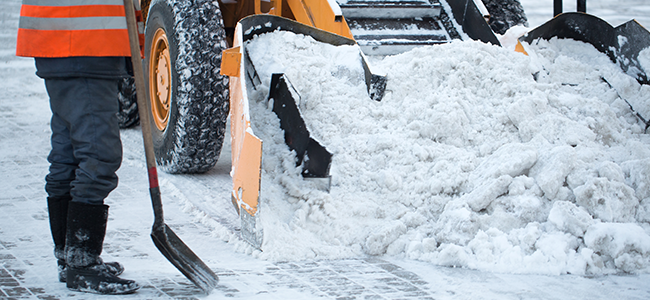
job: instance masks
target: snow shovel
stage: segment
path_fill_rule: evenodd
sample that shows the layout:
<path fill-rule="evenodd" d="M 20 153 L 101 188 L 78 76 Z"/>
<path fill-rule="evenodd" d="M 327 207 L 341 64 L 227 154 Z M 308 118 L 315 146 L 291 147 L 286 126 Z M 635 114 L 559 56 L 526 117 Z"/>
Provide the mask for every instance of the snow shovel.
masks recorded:
<path fill-rule="evenodd" d="M 153 146 L 149 109 L 149 103 L 145 98 L 146 92 L 144 82 L 144 77 L 139 44 L 138 31 L 133 0 L 124 0 L 131 54 L 133 66 L 138 104 L 145 150 L 145 155 L 148 172 L 151 199 L 154 212 L 154 221 L 151 234 L 154 243 L 161 253 L 180 271 L 197 286 L 207 293 L 216 287 L 218 280 L 217 275 L 194 253 L 189 248 L 164 222 L 162 205 Z"/>

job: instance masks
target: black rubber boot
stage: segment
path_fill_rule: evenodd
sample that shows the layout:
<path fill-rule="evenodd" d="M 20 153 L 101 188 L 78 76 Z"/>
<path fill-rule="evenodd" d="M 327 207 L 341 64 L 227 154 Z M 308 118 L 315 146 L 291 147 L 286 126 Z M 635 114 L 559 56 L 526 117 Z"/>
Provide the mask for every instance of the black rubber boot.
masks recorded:
<path fill-rule="evenodd" d="M 65 197 L 48 197 L 47 199 L 50 227 L 54 243 L 54 254 L 57 260 L 58 270 L 58 278 L 60 282 L 66 282 L 67 278 L 67 265 L 65 252 L 66 230 L 67 224 L 68 204 L 71 200 L 70 196 Z M 124 271 L 124 267 L 117 262 L 106 262 L 105 265 L 110 273 L 116 276 L 120 275 Z"/>
<path fill-rule="evenodd" d="M 65 273 L 64 271 L 66 266 L 64 249 L 65 249 L 66 226 L 67 222 L 68 203 L 71 201 L 71 196 L 65 197 L 48 197 L 47 199 L 50 227 L 54 244 L 54 254 L 57 260 L 58 267 L 59 281 L 65 282 Z"/>
<path fill-rule="evenodd" d="M 118 276 L 123 273 L 124 269 L 124 267 L 118 262 L 104 262 L 105 268 L 109 273 L 115 276 Z M 57 261 L 59 273 L 59 281 L 62 282 L 66 282 L 67 280 L 67 265 L 65 260 L 59 260 Z"/>
<path fill-rule="evenodd" d="M 108 215 L 108 205 L 92 205 L 74 202 L 69 203 L 66 244 L 67 279 L 66 284 L 69 289 L 85 292 L 103 294 L 126 294 L 134 292 L 141 287 L 134 281 L 122 279 L 112 274 L 106 264 L 102 262 L 100 255 L 102 251 Z"/>

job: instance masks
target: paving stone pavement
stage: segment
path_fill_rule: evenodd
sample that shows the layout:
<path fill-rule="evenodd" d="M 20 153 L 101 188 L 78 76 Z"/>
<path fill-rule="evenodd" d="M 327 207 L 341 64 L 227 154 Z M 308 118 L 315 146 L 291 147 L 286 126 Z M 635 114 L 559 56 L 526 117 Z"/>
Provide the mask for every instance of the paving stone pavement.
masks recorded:
<path fill-rule="evenodd" d="M 0 299 L 62 299 L 73 298 L 84 299 L 87 295 L 65 290 L 64 284 L 57 282 L 55 261 L 52 255 L 52 243 L 49 236 L 47 214 L 44 199 L 42 172 L 47 169 L 47 162 L 34 156 L 29 159 L 3 158 L 1 162 L 3 178 L 11 173 L 25 183 L 12 188 L 2 185 L 5 192 L 0 198 L 0 261 L 2 265 L 0 272 Z M 222 281 L 239 281 L 235 277 L 249 277 L 264 283 L 267 290 L 261 290 L 256 293 L 273 293 L 284 290 L 291 290 L 318 298 L 343 299 L 433 299 L 425 281 L 415 274 L 383 260 L 374 258 L 330 261 L 263 263 L 267 266 L 260 270 L 214 269 Z M 202 292 L 180 274 L 137 280 L 144 286 L 137 294 L 129 297 L 188 299 L 198 299 L 203 297 Z M 130 240 L 143 238 L 142 230 L 125 229 L 107 230 L 107 241 L 103 257 L 107 260 L 128 256 L 137 259 L 149 259 L 152 255 L 136 248 L 143 243 Z M 175 225 L 174 231 L 186 233 L 191 232 L 209 236 L 205 229 L 194 223 Z M 226 297 L 236 297 L 243 292 L 231 286 L 219 285 L 216 291 Z M 1 137 L 7 142 L 6 117 L 3 112 L 0 116 Z M 25 130 L 19 126 L 13 130 L 20 137 Z M 154 263 L 165 263 L 158 258 Z"/>
<path fill-rule="evenodd" d="M 7 192 L 0 197 L 0 299 L 66 299 L 70 298 L 85 299 L 89 297 L 102 298 L 65 290 L 64 284 L 57 282 L 55 261 L 52 255 L 52 243 L 49 236 L 47 214 L 44 199 L 42 172 L 47 169 L 47 163 L 35 156 L 31 159 L 9 161 L 5 156 L 1 162 L 3 178 L 12 173 L 25 183 L 8 189 L 3 183 L 3 190 Z M 256 295 L 279 293 L 304 294 L 315 298 L 340 299 L 433 299 L 425 281 L 415 274 L 383 260 L 374 258 L 330 261 L 263 263 L 264 268 L 250 269 L 231 269 L 213 268 L 222 281 L 241 281 L 243 277 L 263 283 Z M 148 278 L 136 278 L 143 287 L 137 294 L 125 297 L 148 299 L 157 298 L 166 299 L 197 299 L 205 297 L 201 291 L 179 274 L 174 274 L 173 270 L 164 276 Z M 107 260 L 118 259 L 123 262 L 126 255 L 136 260 L 154 259 L 154 263 L 165 263 L 154 253 L 143 252 L 140 241 L 134 243 L 135 239 L 148 238 L 142 230 L 122 229 L 108 229 L 103 257 Z M 198 234 L 209 236 L 208 232 L 198 224 L 175 224 L 173 231 Z M 219 285 L 216 292 L 226 297 L 244 297 L 248 292 L 226 285 Z M 3 140 L 7 141 L 6 128 L 6 119 L 3 113 L 0 119 Z M 23 130 L 16 129 L 19 136 Z M 111 199 L 116 203 L 120 199 Z M 127 270 L 125 276 L 131 275 Z"/>

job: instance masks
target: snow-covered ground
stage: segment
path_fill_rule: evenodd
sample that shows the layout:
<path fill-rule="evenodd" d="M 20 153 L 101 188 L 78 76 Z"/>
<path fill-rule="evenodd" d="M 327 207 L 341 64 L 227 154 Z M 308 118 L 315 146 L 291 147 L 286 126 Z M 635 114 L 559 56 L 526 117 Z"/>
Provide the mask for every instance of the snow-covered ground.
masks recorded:
<path fill-rule="evenodd" d="M 384 58 L 371 58 L 372 66 L 388 75 L 387 94 L 380 103 L 368 99 L 357 64 L 348 58 L 356 49 L 317 44 L 307 38 L 284 33 L 282 41 L 276 36 L 262 36 L 251 45 L 252 58 L 274 63 L 258 67 L 264 83 L 271 69 L 284 71 L 302 96 L 301 108 L 312 134 L 334 154 L 332 187 L 328 194 L 301 179 L 268 105 L 261 102 L 251 106 L 255 131 L 265 142 L 261 220 L 265 233 L 264 253 L 254 249 L 238 238 L 239 220 L 230 203 L 230 144 L 226 144 L 217 167 L 206 174 L 178 176 L 160 173 L 163 199 L 179 202 L 198 224 L 210 230 L 209 237 L 184 236 L 209 264 L 217 263 L 229 269 L 245 269 L 236 283 L 225 278 L 225 285 L 241 286 L 255 280 L 268 262 L 377 257 L 393 262 L 434 284 L 439 281 L 447 292 L 442 298 L 513 298 L 536 285 L 551 287 L 543 298 L 593 298 L 617 295 L 593 293 L 598 285 L 626 287 L 626 297 L 642 299 L 649 294 L 640 283 L 649 276 L 650 253 L 650 138 L 619 95 L 637 101 L 636 110 L 649 112 L 648 89 L 626 79 L 607 58 L 581 43 L 562 41 L 543 42 L 527 48 L 529 56 L 475 42 L 457 42 Z M 28 59 L 15 59 L 10 47 L 3 47 L 1 56 L 7 65 L 1 86 L 6 97 L 23 96 L 37 102 L 46 95 Z M 617 1 L 587 1 L 587 10 L 616 26 L 633 18 L 650 27 L 650 4 L 643 0 Z M 119 177 L 138 178 L 143 160 L 139 128 L 122 131 L 126 158 Z M 552 1 L 523 1 L 532 28 L 552 16 Z M 16 11 L 2 12 L 3 40 L 13 44 Z M 162 267 L 149 267 L 146 260 L 128 259 L 131 268 L 144 273 L 170 272 Z M 148 223 L 115 217 L 111 226 L 118 229 Z M 48 109 L 32 107 L 34 120 L 47 118 Z M 130 197 L 129 190 L 120 190 L 107 201 Z M 472 294 L 472 280 L 481 282 L 482 295 Z M 292 293 L 281 291 L 266 298 L 291 298 Z M 565 11 L 575 10 L 573 1 L 565 1 Z M 3 0 L 15 9 L 17 0 Z M 608 86 L 601 78 L 611 81 L 618 91 Z M 252 96 L 263 100 L 263 92 Z"/>

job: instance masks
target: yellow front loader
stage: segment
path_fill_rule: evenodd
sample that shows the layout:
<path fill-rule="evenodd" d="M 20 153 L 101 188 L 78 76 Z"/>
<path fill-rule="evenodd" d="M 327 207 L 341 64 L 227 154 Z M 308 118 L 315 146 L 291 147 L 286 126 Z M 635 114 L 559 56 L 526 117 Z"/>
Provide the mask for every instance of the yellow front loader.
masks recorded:
<path fill-rule="evenodd" d="M 226 123 L 229 115 L 231 123 L 230 137 L 232 146 L 232 201 L 242 220 L 242 238 L 261 249 L 264 233 L 258 224 L 261 178 L 262 142 L 251 129 L 251 119 L 248 109 L 247 86 L 259 84 L 259 77 L 247 56 L 246 42 L 256 35 L 277 30 L 289 31 L 310 36 L 318 41 L 335 45 L 359 45 L 361 61 L 370 100 L 381 101 L 387 78 L 372 73 L 365 59 L 366 55 L 389 55 L 404 52 L 416 47 L 446 43 L 454 39 L 472 39 L 499 45 L 495 32 L 502 34 L 512 25 L 526 25 L 526 19 L 518 0 L 317 0 L 155 0 L 142 2 L 145 20 L 145 54 L 144 65 L 151 108 L 154 147 L 158 165 L 169 173 L 198 173 L 207 171 L 216 164 L 226 134 Z M 522 38 L 529 42 L 542 38 L 571 38 L 592 43 L 642 83 L 648 83 L 648 76 L 636 67 L 639 52 L 650 45 L 650 34 L 641 26 L 631 23 L 616 30 L 600 19 L 581 13 L 561 15 Z M 274 112 L 278 115 L 288 148 L 296 152 L 296 165 L 303 167 L 303 177 L 328 178 L 332 154 L 310 136 L 296 106 L 291 84 L 281 73 L 272 77 L 269 94 L 274 100 Z M 634 48 L 618 48 L 617 37 L 622 35 L 635 42 Z M 597 25 L 600 31 L 591 30 Z"/>

